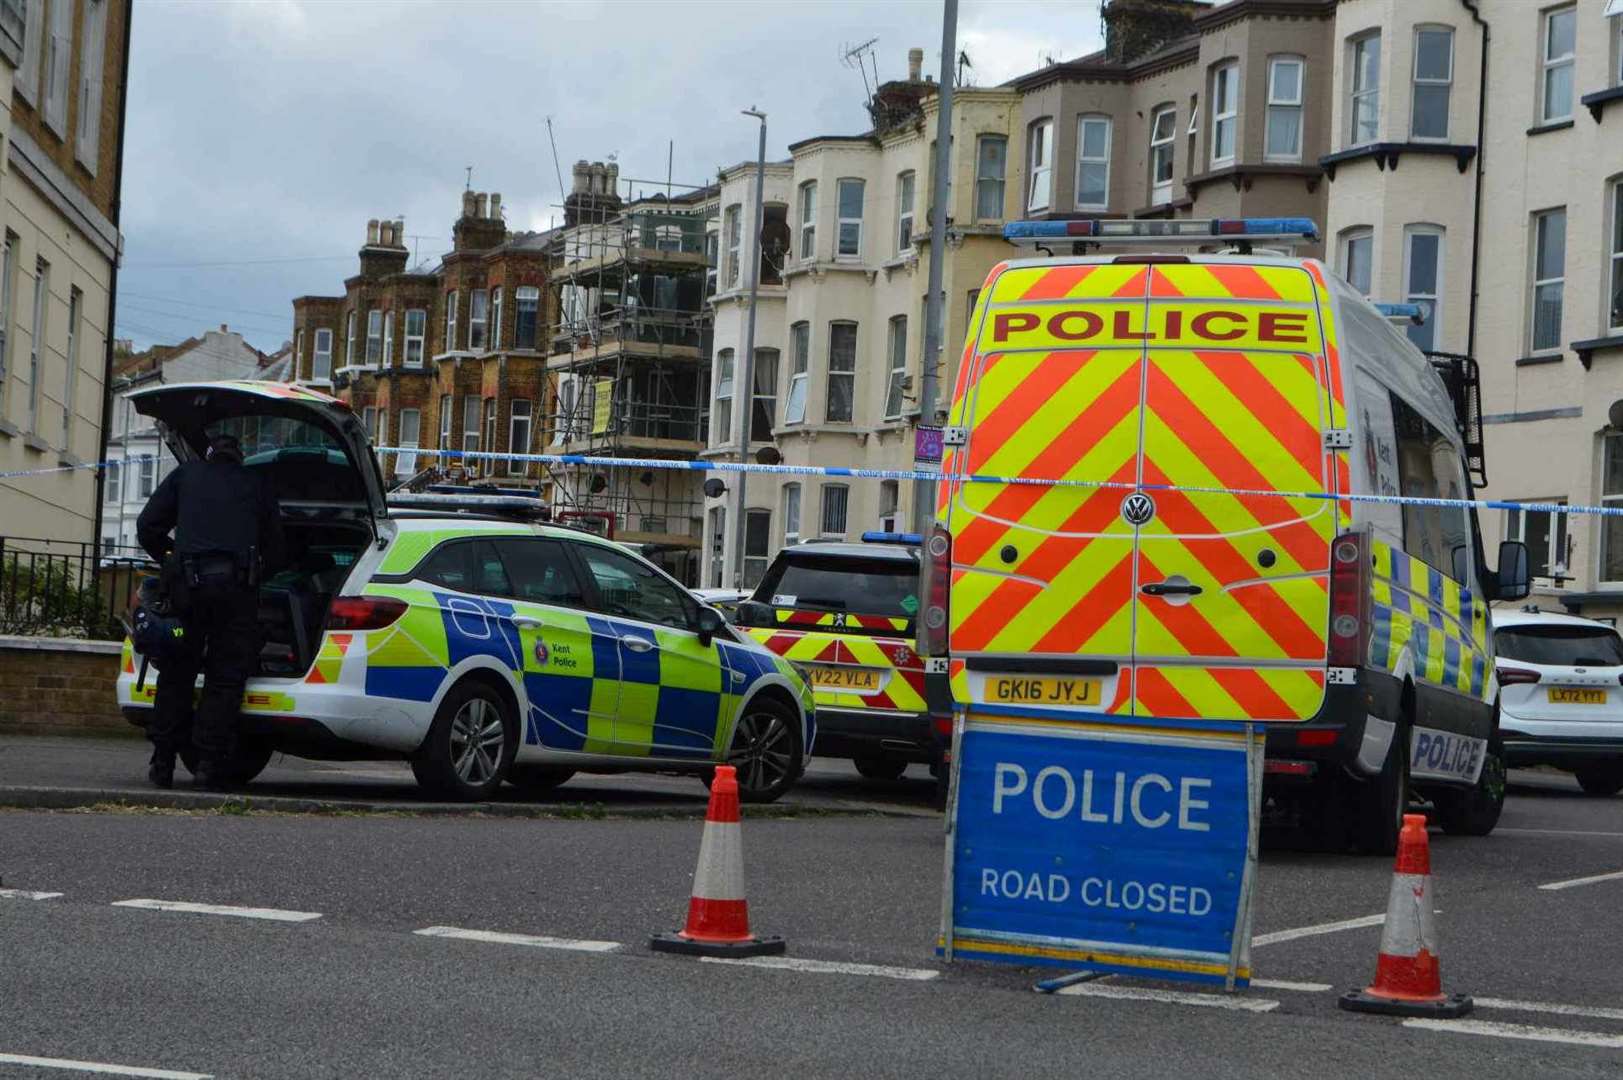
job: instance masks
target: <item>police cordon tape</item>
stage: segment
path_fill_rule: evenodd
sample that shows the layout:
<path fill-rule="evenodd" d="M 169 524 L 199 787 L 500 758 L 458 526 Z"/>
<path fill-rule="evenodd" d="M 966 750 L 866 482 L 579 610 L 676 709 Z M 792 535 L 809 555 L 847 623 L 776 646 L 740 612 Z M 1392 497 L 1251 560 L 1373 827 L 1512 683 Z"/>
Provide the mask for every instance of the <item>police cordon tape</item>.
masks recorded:
<path fill-rule="evenodd" d="M 923 469 L 896 470 L 819 466 L 775 465 L 714 460 L 646 459 L 579 454 L 531 454 L 383 446 L 373 448 L 376 454 L 406 454 L 419 457 L 518 462 L 546 465 L 562 465 L 801 476 L 1060 487 L 1191 494 L 1204 494 L 1378 504 L 1502 510 L 1582 516 L 1623 517 L 1623 506 L 1578 505 L 1483 499 L 1454 499 L 1433 497 L 1234 488 L 1222 487 L 980 474 L 949 474 Z M 135 455 L 127 458 L 38 469 L 0 472 L 0 480 L 73 471 L 97 469 L 154 459 L 156 455 Z"/>

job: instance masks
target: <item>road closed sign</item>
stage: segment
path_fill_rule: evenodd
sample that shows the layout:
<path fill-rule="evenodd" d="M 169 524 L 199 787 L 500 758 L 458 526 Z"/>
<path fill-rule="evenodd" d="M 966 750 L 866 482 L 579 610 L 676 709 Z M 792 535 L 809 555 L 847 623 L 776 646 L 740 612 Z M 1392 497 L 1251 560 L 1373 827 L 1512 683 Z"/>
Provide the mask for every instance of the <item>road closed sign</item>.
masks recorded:
<path fill-rule="evenodd" d="M 960 735 L 957 784 L 948 849 L 949 871 L 940 951 L 950 959 L 1038 964 L 1239 986 L 1249 982 L 1249 948 L 1257 795 L 1260 783 L 1261 738 L 1249 739 L 1244 731 L 1145 731 L 1067 722 L 971 717 Z"/>

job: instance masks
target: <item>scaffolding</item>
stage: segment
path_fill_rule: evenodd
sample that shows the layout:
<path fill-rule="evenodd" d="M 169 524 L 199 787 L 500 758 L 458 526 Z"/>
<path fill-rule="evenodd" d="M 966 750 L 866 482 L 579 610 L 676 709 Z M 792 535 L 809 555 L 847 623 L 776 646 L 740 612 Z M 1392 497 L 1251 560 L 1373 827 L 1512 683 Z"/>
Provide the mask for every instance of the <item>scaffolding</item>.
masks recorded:
<path fill-rule="evenodd" d="M 639 200 L 627 207 L 582 215 L 598 218 L 565 227 L 557 239 L 550 277 L 554 298 L 548 369 L 553 378 L 555 408 L 542 420 L 548 452 L 608 456 L 696 460 L 708 442 L 709 363 L 712 320 L 708 297 L 714 286 L 715 255 L 708 224 L 714 215 L 703 190 L 691 195 Z M 577 465 L 551 468 L 555 515 L 598 526 L 622 542 L 637 544 L 682 581 L 696 581 L 703 530 L 702 472 L 658 469 L 642 470 Z"/>

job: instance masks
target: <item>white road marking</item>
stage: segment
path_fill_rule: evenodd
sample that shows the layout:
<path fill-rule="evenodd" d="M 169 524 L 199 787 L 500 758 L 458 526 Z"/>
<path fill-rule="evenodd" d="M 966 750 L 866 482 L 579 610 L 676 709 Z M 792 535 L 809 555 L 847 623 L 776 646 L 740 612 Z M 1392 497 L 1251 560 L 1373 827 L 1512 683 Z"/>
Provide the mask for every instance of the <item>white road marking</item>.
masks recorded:
<path fill-rule="evenodd" d="M 0 1053 L 0 1064 L 7 1064 L 119 1076 L 151 1078 L 158 1080 L 211 1080 L 212 1074 L 198 1073 L 64 1059 L 50 1058 L 4 1053 Z"/>
<path fill-rule="evenodd" d="M 618 942 L 560 938 L 554 937 L 465 929 L 442 926 L 434 926 L 414 931 L 415 935 L 502 944 L 518 945 L 539 948 L 601 953 L 611 952 L 621 948 Z"/>
<path fill-rule="evenodd" d="M 1567 1005 L 1563 1004 L 1476 997 L 1475 1004 L 1480 1007 L 1499 1010 L 1550 1014 L 1614 1020 L 1623 1020 L 1623 1008 Z"/>
<path fill-rule="evenodd" d="M 1206 993 L 1160 990 L 1090 983 L 1071 984 L 1056 991 L 1059 995 L 1096 997 L 1155 1002 L 1214 1008 L 1257 1013 L 1273 1011 L 1280 1003 L 1273 1000 Z"/>
<path fill-rule="evenodd" d="M 65 895 L 60 892 L 47 892 L 5 888 L 0 888 L 0 898 L 30 900 L 43 900 L 57 898 Z"/>
<path fill-rule="evenodd" d="M 1254 936 L 1252 940 L 1253 947 L 1268 945 L 1308 937 L 1354 929 L 1381 925 L 1385 922 L 1386 914 L 1378 914 L 1311 926 L 1280 931 Z"/>
<path fill-rule="evenodd" d="M 1509 827 L 1497 827 L 1494 832 L 1499 833 L 1536 835 L 1559 835 L 1614 838 L 1623 837 L 1623 832 L 1611 831 L 1593 831 L 1558 829 L 1523 828 Z"/>
<path fill-rule="evenodd" d="M 1334 988 L 1331 984 L 1262 979 L 1253 978 L 1250 982 L 1250 988 L 1313 993 L 1330 991 Z"/>
<path fill-rule="evenodd" d="M 1616 871 L 1602 874 L 1539 885 L 1538 889 L 1544 891 L 1556 891 L 1591 884 L 1616 880 L 1623 880 L 1623 871 Z"/>
<path fill-rule="evenodd" d="M 112 906 L 117 906 L 162 911 L 229 916 L 284 922 L 306 922 L 321 918 L 321 913 L 225 905 L 217 905 L 141 898 L 114 902 Z"/>
<path fill-rule="evenodd" d="M 847 962 L 839 962 L 800 958 L 768 957 L 730 958 L 701 956 L 702 962 L 805 972 L 883 977 L 911 981 L 923 981 L 938 978 L 939 970 L 907 968 Z"/>
<path fill-rule="evenodd" d="M 1476 1020 L 1459 1020 L 1412 1018 L 1402 1021 L 1403 1027 L 1530 1041 L 1548 1042 L 1609 1048 L 1623 1048 L 1623 1035 Z"/>

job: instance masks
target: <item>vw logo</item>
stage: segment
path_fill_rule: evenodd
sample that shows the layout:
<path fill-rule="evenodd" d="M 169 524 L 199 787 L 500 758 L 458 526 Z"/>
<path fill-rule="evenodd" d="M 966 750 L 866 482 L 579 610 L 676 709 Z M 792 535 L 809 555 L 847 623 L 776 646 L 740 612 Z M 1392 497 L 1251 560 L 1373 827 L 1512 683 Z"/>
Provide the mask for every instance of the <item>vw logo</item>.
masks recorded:
<path fill-rule="evenodd" d="M 1142 492 L 1136 491 L 1126 496 L 1121 505 L 1121 517 L 1134 527 L 1140 527 L 1152 520 L 1155 515 L 1156 507 L 1150 496 Z"/>

